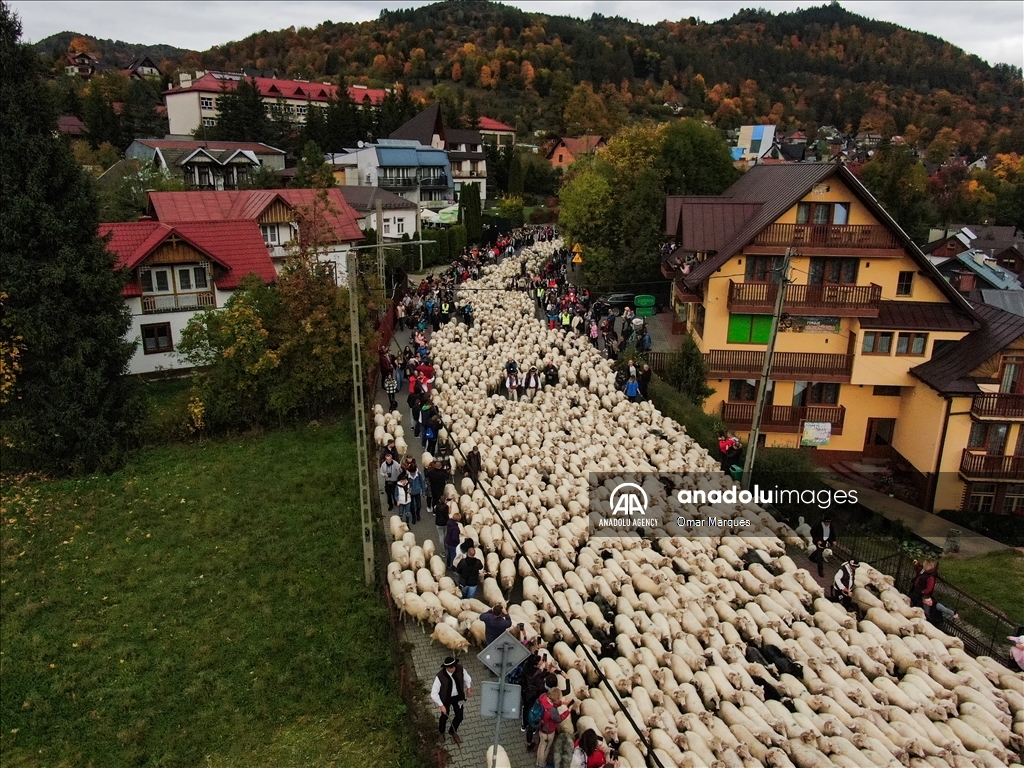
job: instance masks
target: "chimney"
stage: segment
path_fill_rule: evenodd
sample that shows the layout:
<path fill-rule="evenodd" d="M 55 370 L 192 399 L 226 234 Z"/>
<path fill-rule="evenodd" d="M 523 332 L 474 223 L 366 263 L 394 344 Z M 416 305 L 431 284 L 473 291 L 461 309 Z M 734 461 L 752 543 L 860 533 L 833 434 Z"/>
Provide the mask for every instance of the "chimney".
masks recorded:
<path fill-rule="evenodd" d="M 192 77 L 190 73 L 183 73 L 179 73 L 180 87 L 186 88 L 190 87 L 192 83 Z"/>
<path fill-rule="evenodd" d="M 139 219 L 140 222 L 147 221 L 152 221 L 154 220 L 152 216 L 148 215 L 141 215 Z"/>

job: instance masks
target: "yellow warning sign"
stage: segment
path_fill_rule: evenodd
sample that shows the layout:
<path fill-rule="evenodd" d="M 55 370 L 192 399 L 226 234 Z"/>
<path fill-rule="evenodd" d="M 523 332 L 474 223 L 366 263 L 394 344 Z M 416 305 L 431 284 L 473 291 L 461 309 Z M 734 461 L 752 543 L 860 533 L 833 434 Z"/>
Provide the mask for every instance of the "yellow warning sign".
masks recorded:
<path fill-rule="evenodd" d="M 576 253 L 572 260 L 572 263 L 577 264 L 582 264 L 583 260 L 580 254 Z"/>
<path fill-rule="evenodd" d="M 573 250 L 572 248 L 573 253 L 578 254 L 582 253 L 583 249 L 581 244 L 578 243 L 574 245 Z"/>

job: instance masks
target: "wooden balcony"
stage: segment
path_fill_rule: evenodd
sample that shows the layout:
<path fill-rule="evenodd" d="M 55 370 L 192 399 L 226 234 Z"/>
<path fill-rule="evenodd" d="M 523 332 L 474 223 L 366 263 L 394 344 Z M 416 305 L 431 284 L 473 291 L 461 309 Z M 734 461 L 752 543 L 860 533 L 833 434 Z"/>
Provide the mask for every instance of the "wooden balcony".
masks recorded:
<path fill-rule="evenodd" d="M 1024 456 L 994 455 L 973 452 L 966 448 L 963 452 L 959 473 L 966 480 L 1010 481 L 1019 482 L 1024 478 Z"/>
<path fill-rule="evenodd" d="M 146 295 L 142 296 L 142 313 L 147 314 L 183 311 L 194 311 L 216 306 L 213 291 L 203 292 L 172 294 Z"/>
<path fill-rule="evenodd" d="M 784 310 L 794 314 L 851 317 L 878 317 L 881 298 L 881 286 L 873 284 L 867 286 L 849 285 L 830 285 L 788 284 L 784 298 Z M 778 283 L 739 283 L 730 281 L 728 304 L 730 312 L 773 314 L 778 288 Z"/>
<path fill-rule="evenodd" d="M 978 419 L 992 419 L 1017 421 L 1024 420 L 1024 394 L 992 393 L 986 393 L 974 396 L 972 403 L 971 414 Z"/>
<path fill-rule="evenodd" d="M 772 380 L 807 381 L 826 383 L 848 383 L 851 379 L 854 355 L 827 353 L 776 352 L 773 358 Z M 708 368 L 708 377 L 724 379 L 755 378 L 760 375 L 766 353 L 762 351 L 712 350 L 704 355 Z"/>
<path fill-rule="evenodd" d="M 901 252 L 902 245 L 895 233 L 885 226 L 877 225 L 788 224 L 775 223 L 768 226 L 755 238 L 752 244 L 755 248 L 764 247 L 775 249 L 784 249 L 791 246 L 799 249 L 805 255 L 816 253 L 827 255 L 841 255 L 859 251 L 867 251 L 874 255 L 889 255 L 885 252 Z"/>
<path fill-rule="evenodd" d="M 833 435 L 842 434 L 845 418 L 845 406 L 796 406 L 772 405 L 765 408 L 763 413 L 761 427 L 763 431 L 786 433 L 798 433 L 803 422 L 831 422 Z M 721 417 L 727 428 L 745 430 L 752 426 L 754 403 L 723 403 Z"/>

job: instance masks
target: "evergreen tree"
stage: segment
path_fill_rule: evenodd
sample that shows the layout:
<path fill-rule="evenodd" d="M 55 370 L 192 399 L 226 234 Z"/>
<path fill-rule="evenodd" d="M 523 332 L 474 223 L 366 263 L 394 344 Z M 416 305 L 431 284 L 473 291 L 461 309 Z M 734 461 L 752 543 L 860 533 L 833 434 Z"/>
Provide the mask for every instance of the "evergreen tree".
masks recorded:
<path fill-rule="evenodd" d="M 296 169 L 296 174 L 292 186 L 299 188 L 327 188 L 335 185 L 335 180 L 330 166 L 326 163 L 323 152 L 315 142 L 309 140 L 305 145 Z"/>
<path fill-rule="evenodd" d="M 319 147 L 328 147 L 329 139 L 327 132 L 327 123 L 325 111 L 318 105 L 308 101 L 306 120 L 301 129 L 301 133 L 304 146 L 310 142 L 314 142 Z"/>
<path fill-rule="evenodd" d="M 469 244 L 479 244 L 482 238 L 483 224 L 479 186 L 478 183 L 463 184 L 460 191 L 459 204 L 459 222 L 465 226 Z"/>
<path fill-rule="evenodd" d="M 7 294 L 0 323 L 15 338 L 20 337 L 20 369 L 1 425 L 6 467 L 20 466 L 54 472 L 116 467 L 137 438 L 143 410 L 134 379 L 125 374 L 135 346 L 123 338 L 132 323 L 122 295 L 126 275 L 116 269 L 115 260 L 97 237 L 98 205 L 94 192 L 63 138 L 56 133 L 56 116 L 38 69 L 38 56 L 29 46 L 18 44 L 22 25 L 6 4 L 0 3 L 0 197 L 0 291 Z"/>
<path fill-rule="evenodd" d="M 167 133 L 168 127 L 167 118 L 157 113 L 156 107 L 162 104 L 162 99 L 156 88 L 147 80 L 132 78 L 127 84 L 121 117 L 122 151 L 136 138 L 161 138 Z"/>
<path fill-rule="evenodd" d="M 209 138 L 214 140 L 268 142 L 271 137 L 271 126 L 257 85 L 254 80 L 241 80 L 234 91 L 224 90 L 218 98 L 218 107 L 220 111 L 216 125 L 209 130 Z M 204 131 L 202 125 L 198 131 Z"/>
<path fill-rule="evenodd" d="M 511 158 L 509 165 L 508 184 L 508 194 L 514 196 L 522 196 L 524 192 L 525 176 L 525 171 L 519 153 L 515 152 L 513 148 L 509 147 Z"/>
<path fill-rule="evenodd" d="M 343 84 L 338 90 L 337 97 L 329 101 L 325 115 L 326 126 L 324 143 L 320 145 L 326 152 L 341 152 L 346 148 L 355 147 L 359 141 L 365 139 L 365 133 L 362 127 L 362 115 Z"/>
<path fill-rule="evenodd" d="M 702 407 L 706 399 L 716 391 L 707 385 L 707 365 L 697 343 L 690 333 L 682 341 L 679 354 L 672 366 L 666 373 L 666 380 L 688 398 L 694 404 Z"/>
<path fill-rule="evenodd" d="M 92 88 L 87 94 L 83 102 L 83 121 L 86 131 L 86 137 L 89 143 L 94 149 L 105 143 L 109 143 L 114 146 L 119 147 L 123 144 L 120 119 L 113 107 L 99 88 Z"/>

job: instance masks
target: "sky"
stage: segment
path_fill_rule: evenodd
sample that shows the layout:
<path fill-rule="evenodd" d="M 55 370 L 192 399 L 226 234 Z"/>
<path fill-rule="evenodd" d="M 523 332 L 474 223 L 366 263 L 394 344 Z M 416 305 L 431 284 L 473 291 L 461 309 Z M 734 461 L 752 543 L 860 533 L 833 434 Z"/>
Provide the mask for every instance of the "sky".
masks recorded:
<path fill-rule="evenodd" d="M 7 0 L 22 19 L 24 40 L 31 43 L 65 30 L 132 43 L 167 44 L 198 51 L 241 38 L 258 31 L 318 25 L 321 21 L 354 22 L 376 19 L 381 9 L 409 8 L 427 4 L 424 0 L 360 0 L 353 2 L 314 0 L 269 1 L 251 0 L 245 3 L 217 0 L 198 2 L 132 2 L 65 0 Z M 943 38 L 993 64 L 1002 62 L 1024 67 L 1024 3 L 1020 0 L 926 0 L 881 2 L 876 0 L 840 0 L 847 10 Z M 593 13 L 623 17 L 649 24 L 665 19 L 677 20 L 693 16 L 708 22 L 727 18 L 743 7 L 756 7 L 778 12 L 824 4 L 825 0 L 798 2 L 771 0 L 632 1 L 506 0 L 506 4 L 531 12 L 589 18 Z"/>

